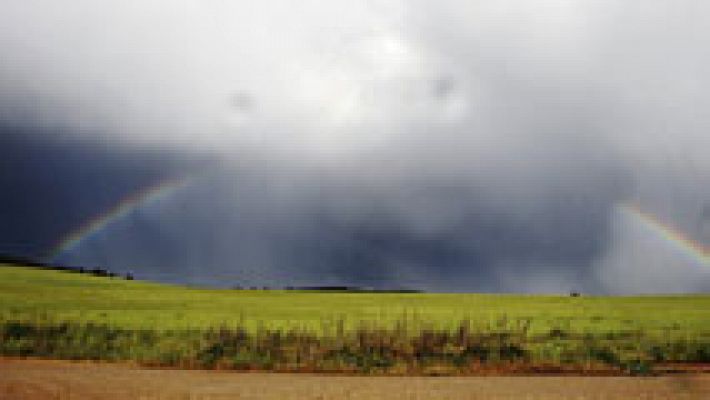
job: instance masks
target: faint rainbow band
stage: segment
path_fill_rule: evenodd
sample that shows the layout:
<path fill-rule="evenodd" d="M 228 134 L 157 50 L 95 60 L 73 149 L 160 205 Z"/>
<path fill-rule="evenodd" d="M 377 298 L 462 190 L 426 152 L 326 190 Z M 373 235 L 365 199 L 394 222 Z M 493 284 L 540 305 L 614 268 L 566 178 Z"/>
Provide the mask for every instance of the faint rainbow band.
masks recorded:
<path fill-rule="evenodd" d="M 193 177 L 184 177 L 180 178 L 166 180 L 131 195 L 123 199 L 116 205 L 83 224 L 63 237 L 50 253 L 50 260 L 55 261 L 64 254 L 80 246 L 83 242 L 96 235 L 114 223 L 127 217 L 133 212 L 171 196 L 181 189 L 190 185 L 193 181 Z"/>
<path fill-rule="evenodd" d="M 623 214 L 631 217 L 640 222 L 646 228 L 665 241 L 669 243 L 700 264 L 706 266 L 710 266 L 710 247 L 706 246 L 669 224 L 665 223 L 653 214 L 646 212 L 636 203 L 624 203 L 619 208 Z"/>

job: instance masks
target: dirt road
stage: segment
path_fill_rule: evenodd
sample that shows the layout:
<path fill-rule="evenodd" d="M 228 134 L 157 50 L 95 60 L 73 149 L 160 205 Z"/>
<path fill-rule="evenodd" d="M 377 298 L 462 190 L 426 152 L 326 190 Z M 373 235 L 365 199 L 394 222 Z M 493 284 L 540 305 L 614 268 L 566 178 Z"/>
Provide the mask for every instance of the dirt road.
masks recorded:
<path fill-rule="evenodd" d="M 203 371 L 165 370 L 134 368 L 123 365 L 31 360 L 0 360 L 0 400 L 63 400 L 98 399 L 117 400 L 132 399 L 141 400 L 294 399 L 517 399 L 710 399 L 710 375 L 690 375 L 644 378 L 605 377 L 356 377 L 294 374 L 243 373 Z"/>

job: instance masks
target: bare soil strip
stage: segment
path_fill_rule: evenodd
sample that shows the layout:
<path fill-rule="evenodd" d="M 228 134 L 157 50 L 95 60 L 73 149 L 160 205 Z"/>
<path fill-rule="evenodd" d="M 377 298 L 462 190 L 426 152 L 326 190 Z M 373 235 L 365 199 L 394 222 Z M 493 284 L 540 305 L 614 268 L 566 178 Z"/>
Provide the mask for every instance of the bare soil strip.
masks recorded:
<path fill-rule="evenodd" d="M 392 377 L 328 376 L 308 374 L 242 373 L 211 371 L 166 370 L 139 368 L 126 365 L 80 362 L 0 359 L 0 400 L 70 400 L 91 399 L 122 400 L 127 399 L 154 400 L 283 399 L 495 399 L 710 399 L 710 374 L 684 374 L 645 378 L 627 377 L 519 376 L 513 377 Z"/>

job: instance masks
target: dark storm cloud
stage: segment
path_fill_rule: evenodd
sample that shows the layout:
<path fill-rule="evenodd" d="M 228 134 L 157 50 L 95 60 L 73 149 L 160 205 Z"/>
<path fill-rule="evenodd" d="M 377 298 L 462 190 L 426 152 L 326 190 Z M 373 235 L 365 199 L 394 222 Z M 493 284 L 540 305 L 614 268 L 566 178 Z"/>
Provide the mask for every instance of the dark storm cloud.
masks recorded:
<path fill-rule="evenodd" d="M 510 286 L 499 277 L 496 267 L 514 265 L 517 273 L 535 275 L 541 266 L 561 272 L 574 266 L 576 279 L 589 278 L 586 263 L 603 250 L 609 199 L 593 193 L 597 191 L 613 198 L 619 190 L 611 176 L 590 187 L 589 181 L 567 187 L 539 188 L 550 196 L 537 210 L 516 209 L 505 203 L 499 204 L 483 187 L 463 187 L 456 178 L 447 184 L 434 177 L 409 181 L 391 178 L 385 184 L 372 187 L 372 182 L 341 181 L 341 174 L 326 176 L 319 170 L 235 169 L 228 172 L 219 168 L 202 175 L 187 190 L 162 202 L 159 208 L 149 207 L 134 211 L 130 217 L 113 225 L 102 234 L 88 240 L 74 252 L 65 255 L 66 260 L 87 264 L 100 263 L 119 270 L 131 265 L 139 276 L 164 280 L 223 285 L 285 285 L 348 284 L 378 287 L 414 287 L 432 290 L 504 290 Z M 553 285 L 548 290 L 565 288 Z"/>
<path fill-rule="evenodd" d="M 177 173 L 187 165 L 197 163 L 185 161 L 183 157 L 178 161 L 173 156 L 149 151 L 139 152 L 132 150 L 128 153 L 106 143 L 78 141 L 61 134 L 61 130 L 32 126 L 31 121 L 26 121 L 26 126 L 22 126 L 0 123 L 0 135 L 2 142 L 0 149 L 0 185 L 2 192 L 0 199 L 0 219 L 3 225 L 0 231 L 0 253 L 28 256 L 44 259 L 61 238 L 75 230 L 78 225 L 94 218 L 114 206 L 117 201 L 143 188 Z"/>
<path fill-rule="evenodd" d="M 1 185 L 12 189 L 27 181 L 23 194 L 11 196 L 2 210 L 15 227 L 23 214 L 37 215 L 32 226 L 2 234 L 4 242 L 36 252 L 64 230 L 173 172 L 196 176 L 194 184 L 158 204 L 141 207 L 63 257 L 67 262 L 100 263 L 119 269 L 129 265 L 150 278 L 216 284 L 349 284 L 411 286 L 438 290 L 593 291 L 690 291 L 704 289 L 702 269 L 678 262 L 673 244 L 652 242 L 644 248 L 648 236 L 633 219 L 617 216 L 620 203 L 633 201 L 699 240 L 706 240 L 705 225 L 698 223 L 708 205 L 707 118 L 702 111 L 708 104 L 705 51 L 707 6 L 695 1 L 519 1 L 368 2 L 268 0 L 251 6 L 223 1 L 126 1 L 112 4 L 80 0 L 71 3 L 6 1 L 0 17 L 0 119 L 14 126 L 46 126 L 43 134 L 28 128 L 6 140 L 10 160 Z M 181 159 L 210 159 L 207 167 L 175 162 Z M 50 208 L 41 208 L 34 198 L 58 199 Z M 673 268 L 648 268 L 657 259 Z"/>

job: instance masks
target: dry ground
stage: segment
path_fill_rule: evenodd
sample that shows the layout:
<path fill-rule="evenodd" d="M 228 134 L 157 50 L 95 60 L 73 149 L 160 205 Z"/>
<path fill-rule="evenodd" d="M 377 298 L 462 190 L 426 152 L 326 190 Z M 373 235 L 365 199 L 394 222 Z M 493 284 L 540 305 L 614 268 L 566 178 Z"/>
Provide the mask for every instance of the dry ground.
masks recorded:
<path fill-rule="evenodd" d="M 110 400 L 139 399 L 143 400 L 164 399 L 198 400 L 233 399 L 428 399 L 710 399 L 710 374 L 682 375 L 646 378 L 616 377 L 555 377 L 551 376 L 511 377 L 357 377 L 298 374 L 239 373 L 229 372 L 144 369 L 124 365 L 32 360 L 5 360 L 0 360 L 0 400 L 103 399 Z"/>

